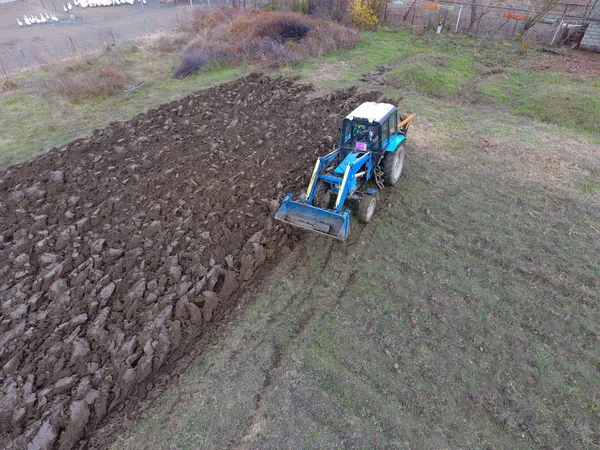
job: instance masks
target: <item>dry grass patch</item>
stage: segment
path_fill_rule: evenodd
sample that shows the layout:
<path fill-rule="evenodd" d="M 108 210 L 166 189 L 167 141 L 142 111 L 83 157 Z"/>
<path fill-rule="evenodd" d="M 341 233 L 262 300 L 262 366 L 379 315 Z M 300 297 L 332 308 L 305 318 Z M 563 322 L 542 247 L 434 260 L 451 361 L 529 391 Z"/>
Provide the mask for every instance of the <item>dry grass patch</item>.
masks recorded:
<path fill-rule="evenodd" d="M 65 97 L 74 102 L 80 101 L 91 97 L 111 95 L 122 90 L 132 82 L 131 75 L 115 67 L 97 67 L 85 72 L 78 71 L 73 73 L 68 72 L 63 72 L 57 73 L 55 78 L 47 82 L 52 93 Z"/>
<path fill-rule="evenodd" d="M 189 36 L 184 32 L 178 31 L 180 32 L 171 32 L 167 33 L 163 32 L 157 33 L 143 39 L 145 45 L 150 51 L 161 53 L 172 53 L 180 51 L 189 41 Z"/>
<path fill-rule="evenodd" d="M 13 78 L 8 72 L 4 65 L 5 64 L 0 60 L 0 93 L 11 91 L 16 89 L 17 85 Z"/>

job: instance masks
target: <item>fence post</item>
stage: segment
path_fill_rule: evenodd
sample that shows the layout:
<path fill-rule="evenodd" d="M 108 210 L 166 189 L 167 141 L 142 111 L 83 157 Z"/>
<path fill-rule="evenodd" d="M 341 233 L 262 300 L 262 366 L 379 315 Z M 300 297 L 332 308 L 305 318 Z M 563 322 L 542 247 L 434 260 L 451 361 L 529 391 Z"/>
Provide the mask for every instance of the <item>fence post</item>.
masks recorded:
<path fill-rule="evenodd" d="M 552 46 L 554 43 L 560 29 L 561 29 L 563 21 L 567 11 L 567 6 L 565 6 L 565 11 L 564 11 L 562 16 L 561 17 L 561 21 L 560 19 L 559 25 L 553 37 L 552 41 L 550 45 Z M 587 13 L 587 10 L 586 11 Z"/>
<path fill-rule="evenodd" d="M 463 6 L 462 4 L 460 7 L 460 8 L 457 20 L 455 29 L 455 33 L 457 33 L 458 32 L 459 24 L 462 12 Z"/>
<path fill-rule="evenodd" d="M 550 46 L 554 45 L 554 43 L 558 34 L 560 29 L 561 29 L 563 21 L 563 19 L 561 19 L 552 40 Z"/>

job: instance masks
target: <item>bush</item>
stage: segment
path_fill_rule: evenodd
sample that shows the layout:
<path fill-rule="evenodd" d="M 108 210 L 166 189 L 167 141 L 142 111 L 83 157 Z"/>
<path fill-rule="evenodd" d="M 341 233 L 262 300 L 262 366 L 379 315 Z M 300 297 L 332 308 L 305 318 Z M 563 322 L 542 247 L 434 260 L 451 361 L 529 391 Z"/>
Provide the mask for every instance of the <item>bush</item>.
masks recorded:
<path fill-rule="evenodd" d="M 197 50 L 199 51 L 190 50 L 185 53 L 180 64 L 173 73 L 173 78 L 182 79 L 194 74 L 211 61 L 211 55 L 207 49 Z"/>
<path fill-rule="evenodd" d="M 343 23 L 348 23 L 349 6 L 350 0 L 311 0 L 308 4 L 308 14 L 319 17 L 325 17 L 331 20 Z"/>
<path fill-rule="evenodd" d="M 230 24 L 237 17 L 244 14 L 246 12 L 240 9 L 227 6 L 223 6 L 221 7 L 211 8 L 207 10 L 195 10 L 192 14 L 192 18 L 180 26 L 181 31 L 196 33 L 207 30 L 215 29 L 224 25 Z"/>
<path fill-rule="evenodd" d="M 235 41 L 244 45 L 251 43 L 253 38 L 260 37 L 269 37 L 282 43 L 292 41 L 300 45 L 294 49 L 305 55 L 322 55 L 328 52 L 350 47 L 356 44 L 360 38 L 359 34 L 348 28 L 328 20 L 312 18 L 296 13 L 272 13 L 254 10 L 237 17 L 232 24 L 230 32 Z"/>
<path fill-rule="evenodd" d="M 379 16 L 382 8 L 380 0 L 355 0 L 350 6 L 349 16 L 354 25 L 361 29 L 370 30 L 376 29 L 379 25 Z"/>
<path fill-rule="evenodd" d="M 282 17 L 275 20 L 265 22 L 262 26 L 257 27 L 255 34 L 258 37 L 267 37 L 282 43 L 287 40 L 300 41 L 311 29 L 307 22 L 296 17 Z"/>
<path fill-rule="evenodd" d="M 292 65 L 298 63 L 302 56 L 290 46 L 285 45 L 280 42 L 269 37 L 262 37 L 253 42 L 253 46 L 249 46 L 249 60 L 252 62 L 259 63 L 271 67 L 278 67 L 286 65 Z"/>
<path fill-rule="evenodd" d="M 0 93 L 9 91 L 16 90 L 17 86 L 17 85 L 11 77 L 8 77 L 0 76 Z"/>
<path fill-rule="evenodd" d="M 246 11 L 226 7 L 212 9 L 200 15 L 196 14 L 179 32 L 188 34 L 188 43 L 184 46 L 182 62 L 172 75 L 177 78 L 183 78 L 197 72 L 201 68 L 208 65 L 226 65 L 244 62 L 272 67 L 296 64 L 303 56 L 321 55 L 355 45 L 361 37 L 357 32 L 327 20 L 308 17 L 297 13 L 269 12 L 254 9 Z"/>
<path fill-rule="evenodd" d="M 302 14 L 310 14 L 310 9 L 308 0 L 297 0 L 293 5 L 293 11 Z"/>
<path fill-rule="evenodd" d="M 308 55 L 317 56 L 322 56 L 328 53 L 345 49 L 350 48 L 357 44 L 360 39 L 360 34 L 353 30 L 338 24 L 324 20 L 319 20 L 316 25 L 306 36 L 303 40 L 302 47 Z"/>

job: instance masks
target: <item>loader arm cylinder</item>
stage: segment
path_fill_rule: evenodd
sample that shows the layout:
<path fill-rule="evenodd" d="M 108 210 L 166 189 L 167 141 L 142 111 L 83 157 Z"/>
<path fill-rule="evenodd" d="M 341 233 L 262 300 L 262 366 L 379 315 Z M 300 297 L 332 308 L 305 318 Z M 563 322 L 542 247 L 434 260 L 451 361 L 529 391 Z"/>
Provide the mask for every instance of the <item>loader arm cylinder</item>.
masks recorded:
<path fill-rule="evenodd" d="M 347 165 L 344 174 L 341 185 L 340 185 L 338 194 L 334 208 L 336 212 L 340 213 L 343 205 L 347 196 L 355 191 L 357 187 L 356 179 L 357 177 L 357 173 L 366 165 L 368 166 L 367 173 L 370 169 L 370 165 L 372 156 L 371 152 L 369 152 Z"/>
<path fill-rule="evenodd" d="M 308 203 L 312 203 L 312 202 L 314 195 L 314 190 L 313 188 L 315 184 L 315 181 L 319 174 L 322 161 L 321 157 L 316 162 L 310 181 L 307 189 L 306 198 Z"/>
<path fill-rule="evenodd" d="M 306 203 L 312 204 L 317 186 L 316 187 L 316 183 L 321 176 L 321 174 L 330 162 L 336 158 L 338 154 L 338 150 L 334 150 L 325 156 L 318 158 L 313 171 L 309 185 L 307 189 L 306 198 Z"/>
<path fill-rule="evenodd" d="M 345 197 L 346 192 L 346 188 L 348 181 L 349 175 L 351 168 L 351 164 L 346 167 L 345 173 L 343 177 L 342 182 L 340 186 L 337 198 L 335 204 L 335 210 L 339 212 L 340 212 L 341 208 L 340 204 L 341 205 L 343 205 L 343 200 Z"/>

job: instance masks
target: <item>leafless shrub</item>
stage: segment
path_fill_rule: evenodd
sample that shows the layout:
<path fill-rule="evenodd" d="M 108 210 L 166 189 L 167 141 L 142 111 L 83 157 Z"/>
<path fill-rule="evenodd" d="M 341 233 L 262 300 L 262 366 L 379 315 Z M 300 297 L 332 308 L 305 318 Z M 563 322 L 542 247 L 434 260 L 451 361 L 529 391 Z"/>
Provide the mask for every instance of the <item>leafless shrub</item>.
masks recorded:
<path fill-rule="evenodd" d="M 209 51 L 205 49 L 201 50 L 190 50 L 185 53 L 180 64 L 173 73 L 173 78 L 182 79 L 190 76 L 194 74 L 203 67 L 207 65 L 211 59 L 211 56 Z"/>
<path fill-rule="evenodd" d="M 308 12 L 310 15 L 327 18 L 342 23 L 348 23 L 349 0 L 310 0 L 308 3 Z"/>
<path fill-rule="evenodd" d="M 262 37 L 254 41 L 250 48 L 250 60 L 254 62 L 259 62 L 270 67 L 278 67 L 286 65 L 292 65 L 298 63 L 302 56 L 292 48 L 286 46 L 277 40 L 267 37 Z"/>
<path fill-rule="evenodd" d="M 237 8 L 229 7 L 222 7 L 212 8 L 208 10 L 194 10 L 189 20 L 181 24 L 179 28 L 182 31 L 197 33 L 204 30 L 220 27 L 224 24 L 229 24 L 237 17 L 244 14 L 245 12 Z"/>

